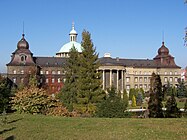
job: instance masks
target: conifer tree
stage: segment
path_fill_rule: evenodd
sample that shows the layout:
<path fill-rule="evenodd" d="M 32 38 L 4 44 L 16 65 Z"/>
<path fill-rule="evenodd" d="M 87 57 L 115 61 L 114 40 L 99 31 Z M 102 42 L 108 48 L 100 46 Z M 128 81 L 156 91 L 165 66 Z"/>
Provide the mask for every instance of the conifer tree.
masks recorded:
<path fill-rule="evenodd" d="M 166 117 L 171 118 L 175 118 L 179 117 L 179 109 L 178 109 L 176 100 L 174 94 L 172 94 L 170 98 L 167 100 L 166 105 Z"/>
<path fill-rule="evenodd" d="M 130 106 L 135 107 L 136 107 L 136 99 L 134 95 L 133 94 L 132 101 L 132 105 Z"/>
<path fill-rule="evenodd" d="M 112 88 L 108 90 L 108 95 L 106 99 L 101 102 L 102 103 L 98 105 L 98 109 L 96 113 L 97 116 L 99 117 L 116 118 L 120 118 L 125 117 L 125 113 L 124 113 L 127 107 L 127 105 L 123 99 L 117 95 L 119 93 L 117 93 L 115 88 L 114 87 L 110 87 Z"/>
<path fill-rule="evenodd" d="M 71 56 L 67 59 L 65 67 L 65 71 L 66 71 L 65 75 L 66 79 L 64 85 L 60 94 L 58 95 L 61 100 L 62 98 L 62 100 L 64 104 L 68 109 L 69 111 L 73 111 L 73 104 L 77 103 L 76 102 L 77 91 L 78 89 L 77 85 L 78 85 L 77 81 L 79 74 L 79 66 L 80 68 L 79 59 L 79 54 L 75 47 L 73 46 L 70 51 L 69 56 Z"/>
<path fill-rule="evenodd" d="M 126 89 L 124 89 L 123 94 L 123 99 L 125 103 L 125 104 L 127 107 L 129 103 L 128 100 L 129 100 Z"/>
<path fill-rule="evenodd" d="M 162 85 L 161 81 L 160 76 L 155 74 L 156 73 L 153 73 L 151 78 L 150 85 L 151 85 L 150 92 L 150 99 L 148 103 L 149 115 L 149 117 L 157 118 L 161 118 L 163 117 L 163 113 L 162 106 L 163 108 L 162 102 L 163 96 L 162 89 Z"/>
<path fill-rule="evenodd" d="M 100 82 L 101 74 L 96 70 L 99 68 L 98 55 L 96 52 L 96 49 L 95 49 L 91 39 L 91 34 L 87 31 L 84 30 L 82 34 L 82 40 L 81 44 L 82 48 L 82 53 L 80 57 L 80 62 L 79 73 L 78 82 L 77 99 L 77 103 L 76 108 L 82 113 L 91 114 L 95 112 L 96 108 L 96 104 L 100 102 L 103 98 L 105 96 L 103 93 L 101 86 L 101 80 Z"/>
<path fill-rule="evenodd" d="M 177 90 L 176 88 L 177 96 L 178 97 L 180 98 L 187 97 L 187 88 L 186 88 L 184 80 L 178 79 Z"/>

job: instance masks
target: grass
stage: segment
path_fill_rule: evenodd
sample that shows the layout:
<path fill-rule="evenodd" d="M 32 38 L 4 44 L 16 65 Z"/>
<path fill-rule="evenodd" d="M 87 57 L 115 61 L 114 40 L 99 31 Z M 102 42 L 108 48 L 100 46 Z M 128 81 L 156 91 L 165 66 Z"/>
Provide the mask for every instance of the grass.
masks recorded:
<path fill-rule="evenodd" d="M 145 140 L 151 139 L 152 140 L 169 139 L 167 140 L 178 139 L 183 140 L 187 139 L 187 119 L 183 118 L 173 119 L 144 119 L 126 118 L 122 119 L 118 118 L 113 119 L 107 118 L 71 118 L 57 117 L 38 115 L 16 114 L 12 114 L 7 116 L 7 122 L 9 123 L 0 126 L 0 137 L 6 138 L 8 137 L 12 137 L 12 139 L 21 140 L 106 140 L 104 139 L 111 140 L 121 140 L 125 139 L 138 140 L 144 139 Z M 0 119 L 2 119 L 1 115 Z"/>

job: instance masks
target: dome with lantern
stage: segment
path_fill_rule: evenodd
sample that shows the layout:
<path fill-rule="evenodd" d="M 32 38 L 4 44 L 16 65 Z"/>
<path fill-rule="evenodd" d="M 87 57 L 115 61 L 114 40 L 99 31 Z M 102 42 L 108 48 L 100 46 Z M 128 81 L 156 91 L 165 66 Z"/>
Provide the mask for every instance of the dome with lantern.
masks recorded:
<path fill-rule="evenodd" d="M 72 24 L 72 29 L 69 34 L 70 38 L 70 42 L 67 43 L 62 46 L 59 52 L 56 53 L 56 56 L 59 57 L 69 57 L 69 53 L 72 47 L 75 47 L 78 52 L 80 53 L 82 52 L 82 48 L 80 43 L 77 42 L 77 35 L 78 35 L 74 27 L 74 24 Z"/>

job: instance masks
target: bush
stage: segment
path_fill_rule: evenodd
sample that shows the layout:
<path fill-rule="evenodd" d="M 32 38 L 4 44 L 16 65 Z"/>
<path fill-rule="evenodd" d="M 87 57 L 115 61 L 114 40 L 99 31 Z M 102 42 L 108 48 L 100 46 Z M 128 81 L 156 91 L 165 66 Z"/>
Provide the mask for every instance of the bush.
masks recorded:
<path fill-rule="evenodd" d="M 96 112 L 96 116 L 100 117 L 115 118 L 120 118 L 128 116 L 127 113 L 124 113 L 127 107 L 127 105 L 121 98 L 117 96 L 117 93 L 116 93 L 114 88 L 110 88 L 112 89 L 108 91 L 109 95 L 106 100 L 105 100 L 98 106 L 98 110 Z"/>
<path fill-rule="evenodd" d="M 12 98 L 11 104 L 12 102 L 12 107 L 13 109 L 18 111 L 20 113 L 24 113 L 22 112 L 33 114 L 40 114 L 44 112 L 49 107 L 50 101 L 51 101 L 49 96 L 47 95 L 45 90 L 44 89 L 40 89 L 36 87 L 29 87 L 31 88 L 26 87 L 22 90 L 17 92 L 14 97 L 10 97 Z"/>

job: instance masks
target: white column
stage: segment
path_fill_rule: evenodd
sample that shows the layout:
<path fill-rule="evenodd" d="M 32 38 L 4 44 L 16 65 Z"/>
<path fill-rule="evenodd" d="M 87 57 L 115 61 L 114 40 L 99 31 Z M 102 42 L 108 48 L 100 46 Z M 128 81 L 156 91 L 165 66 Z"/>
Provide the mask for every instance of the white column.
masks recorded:
<path fill-rule="evenodd" d="M 117 89 L 116 87 L 118 93 L 119 85 L 119 70 L 117 70 L 117 79 L 116 77 L 117 81 Z"/>
<path fill-rule="evenodd" d="M 103 91 L 105 88 L 105 72 L 103 68 Z"/>
<path fill-rule="evenodd" d="M 110 89 L 112 86 L 112 70 L 110 70 Z"/>

